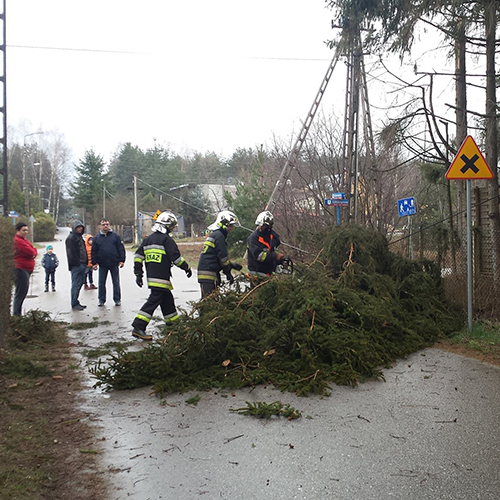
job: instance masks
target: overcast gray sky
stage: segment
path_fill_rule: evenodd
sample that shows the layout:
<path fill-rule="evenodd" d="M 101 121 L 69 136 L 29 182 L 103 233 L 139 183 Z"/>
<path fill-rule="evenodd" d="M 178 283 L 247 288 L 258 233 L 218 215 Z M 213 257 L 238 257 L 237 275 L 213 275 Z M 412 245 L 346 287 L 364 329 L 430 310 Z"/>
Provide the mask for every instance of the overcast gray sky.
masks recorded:
<path fill-rule="evenodd" d="M 22 128 L 21 134 L 39 130 L 57 129 L 64 134 L 77 159 L 91 146 L 107 160 L 120 143 L 129 141 L 144 148 L 153 146 L 155 137 L 159 144 L 169 144 L 178 152 L 210 150 L 228 156 L 238 147 L 250 147 L 270 143 L 273 134 L 286 139 L 297 132 L 311 105 L 333 55 L 323 42 L 335 36 L 330 26 L 332 16 L 322 0 L 192 0 L 188 1 L 170 0 L 7 0 L 7 41 L 8 115 L 9 123 Z M 341 63 L 324 100 L 342 111 L 345 102 L 335 89 L 343 89 L 345 82 L 344 67 Z"/>

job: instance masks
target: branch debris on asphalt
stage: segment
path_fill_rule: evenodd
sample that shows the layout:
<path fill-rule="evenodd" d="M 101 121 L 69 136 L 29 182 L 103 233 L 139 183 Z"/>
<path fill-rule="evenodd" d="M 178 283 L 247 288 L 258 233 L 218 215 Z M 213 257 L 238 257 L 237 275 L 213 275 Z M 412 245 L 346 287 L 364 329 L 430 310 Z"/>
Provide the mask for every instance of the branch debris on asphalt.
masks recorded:
<path fill-rule="evenodd" d="M 311 393 L 328 394 L 332 383 L 353 386 L 366 379 L 383 379 L 382 369 L 390 366 L 395 361 L 432 344 L 438 339 L 460 330 L 463 325 L 463 316 L 447 304 L 444 297 L 440 269 L 429 261 L 410 261 L 389 251 L 386 239 L 376 231 L 356 226 L 339 226 L 320 233 L 304 235 L 302 247 L 307 241 L 309 253 L 317 256 L 309 263 L 297 263 L 293 275 L 276 275 L 264 280 L 258 287 L 248 290 L 241 276 L 232 289 L 222 288 L 202 301 L 195 303 L 191 312 L 183 316 L 174 328 L 140 351 L 132 352 L 121 349 L 91 369 L 98 386 L 119 389 L 130 389 L 150 384 L 158 395 L 217 388 L 236 388 L 270 383 L 282 390 L 304 395 Z"/>

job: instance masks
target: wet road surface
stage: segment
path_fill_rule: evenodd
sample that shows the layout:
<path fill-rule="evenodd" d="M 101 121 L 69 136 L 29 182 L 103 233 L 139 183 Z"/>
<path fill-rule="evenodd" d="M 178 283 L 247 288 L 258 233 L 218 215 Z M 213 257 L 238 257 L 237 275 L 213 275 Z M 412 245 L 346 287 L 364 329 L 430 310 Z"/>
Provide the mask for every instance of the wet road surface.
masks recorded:
<path fill-rule="evenodd" d="M 70 278 L 63 243 L 68 231 L 62 228 L 53 247 L 61 262 L 56 274 L 57 292 L 43 293 L 43 271 L 35 273 L 25 308 L 39 308 L 50 312 L 53 317 L 68 322 L 111 321 L 97 328 L 69 331 L 80 365 L 88 380 L 88 387 L 83 394 L 82 404 L 96 428 L 96 442 L 102 439 L 102 469 L 112 485 L 109 499 L 268 499 L 432 499 L 500 499 L 500 368 L 435 349 L 415 353 L 384 372 L 386 382 L 369 382 L 354 388 L 333 386 L 331 397 L 300 397 L 265 386 L 251 390 L 198 392 L 171 395 L 162 400 L 149 394 L 149 388 L 130 391 L 104 393 L 94 388 L 87 372 L 85 352 L 110 342 L 132 340 L 130 323 L 147 296 L 147 289 L 135 286 L 131 252 L 122 273 L 122 306 L 116 307 L 111 299 L 110 280 L 106 307 L 97 307 L 97 290 L 82 291 L 80 296 L 87 309 L 81 312 L 71 311 L 69 295 Z M 280 401 L 302 412 L 302 418 L 292 421 L 282 419 L 260 420 L 229 411 L 246 406 L 246 401 Z M 200 296 L 195 276 L 187 280 L 185 273 L 174 268 L 174 293 L 177 305 L 185 308 Z M 195 395 L 201 396 L 196 406 L 185 401 Z M 141 349 L 141 342 L 135 342 L 131 348 Z"/>

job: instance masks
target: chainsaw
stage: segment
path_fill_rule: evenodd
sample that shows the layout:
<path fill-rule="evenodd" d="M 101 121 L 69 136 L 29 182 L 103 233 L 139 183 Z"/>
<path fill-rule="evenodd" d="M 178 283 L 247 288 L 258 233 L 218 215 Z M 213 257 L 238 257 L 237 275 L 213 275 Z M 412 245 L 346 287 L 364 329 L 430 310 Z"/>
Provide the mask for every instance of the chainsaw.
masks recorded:
<path fill-rule="evenodd" d="M 294 268 L 293 261 L 288 257 L 284 257 L 281 264 L 278 264 L 275 270 L 276 275 L 277 274 L 284 274 L 289 275 L 293 273 Z"/>

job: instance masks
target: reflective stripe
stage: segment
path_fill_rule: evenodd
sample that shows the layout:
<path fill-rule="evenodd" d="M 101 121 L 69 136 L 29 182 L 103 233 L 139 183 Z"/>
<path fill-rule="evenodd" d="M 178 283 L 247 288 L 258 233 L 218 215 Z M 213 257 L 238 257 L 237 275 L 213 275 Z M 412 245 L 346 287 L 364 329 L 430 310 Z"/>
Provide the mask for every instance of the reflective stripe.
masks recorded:
<path fill-rule="evenodd" d="M 262 236 L 259 236 L 258 241 L 262 244 L 270 251 L 271 251 L 271 244 L 273 239 L 273 235 L 271 233 L 270 238 L 270 243 L 266 242 Z"/>
<path fill-rule="evenodd" d="M 149 323 L 151 319 L 152 318 L 148 315 L 150 317 L 148 317 L 142 314 L 148 314 L 146 313 L 140 314 L 139 312 L 136 316 L 136 320 L 137 319 L 141 320 L 147 323 Z"/>
<path fill-rule="evenodd" d="M 198 274 L 197 275 L 199 280 L 217 281 L 217 280 L 219 276 L 217 272 L 210 271 L 204 270 L 198 270 Z"/>
<path fill-rule="evenodd" d="M 224 266 L 224 265 L 228 265 L 229 263 L 229 259 L 226 255 L 226 257 L 222 259 L 220 259 L 221 264 Z"/>
<path fill-rule="evenodd" d="M 134 262 L 140 262 L 142 263 L 144 259 L 144 256 L 143 256 L 139 254 L 134 254 Z"/>
<path fill-rule="evenodd" d="M 266 260 L 268 253 L 266 252 L 261 252 L 258 256 L 256 261 L 263 262 Z"/>
<path fill-rule="evenodd" d="M 162 253 L 166 253 L 165 251 L 165 247 L 162 245 L 152 244 L 144 247 L 144 251 L 146 252 L 148 250 L 159 250 L 164 252 Z"/>
<path fill-rule="evenodd" d="M 205 281 L 216 282 L 217 280 L 218 279 L 214 277 L 209 275 L 198 274 L 198 281 Z"/>
<path fill-rule="evenodd" d="M 173 313 L 164 317 L 165 323 L 172 323 L 178 320 L 179 318 L 177 311 Z"/>
<path fill-rule="evenodd" d="M 183 257 L 182 256 L 180 257 L 173 262 L 176 266 L 180 267 L 185 261 Z"/>
<path fill-rule="evenodd" d="M 211 248 L 215 248 L 215 243 L 212 241 L 207 241 L 209 240 L 205 241 L 205 245 L 208 246 L 213 247 Z"/>
<path fill-rule="evenodd" d="M 148 287 L 161 288 L 172 290 L 174 288 L 169 280 L 167 280 L 156 278 L 148 278 Z"/>

